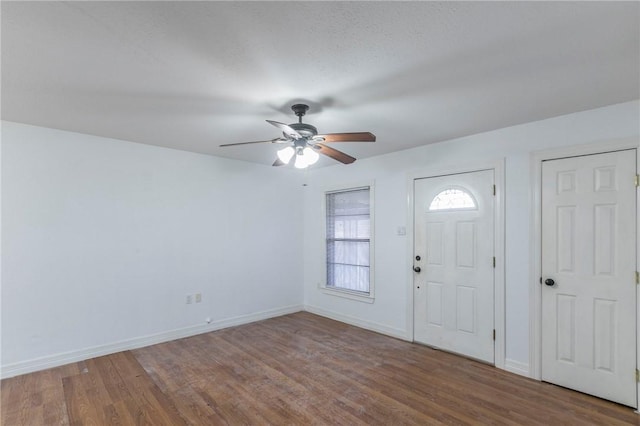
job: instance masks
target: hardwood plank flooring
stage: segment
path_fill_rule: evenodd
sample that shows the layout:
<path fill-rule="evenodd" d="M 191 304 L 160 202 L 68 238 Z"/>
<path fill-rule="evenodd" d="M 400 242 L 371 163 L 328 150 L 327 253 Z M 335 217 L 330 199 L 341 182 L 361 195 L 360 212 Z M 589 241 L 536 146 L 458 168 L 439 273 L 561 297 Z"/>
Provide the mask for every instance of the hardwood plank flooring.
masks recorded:
<path fill-rule="evenodd" d="M 630 408 L 549 384 L 527 379 L 478 362 L 395 339 L 311 314 L 303 312 L 196 336 L 3 380 L 0 387 L 1 424 L 6 426 L 23 425 L 266 425 L 437 425 L 441 424 L 560 425 L 640 425 L 640 417 Z"/>

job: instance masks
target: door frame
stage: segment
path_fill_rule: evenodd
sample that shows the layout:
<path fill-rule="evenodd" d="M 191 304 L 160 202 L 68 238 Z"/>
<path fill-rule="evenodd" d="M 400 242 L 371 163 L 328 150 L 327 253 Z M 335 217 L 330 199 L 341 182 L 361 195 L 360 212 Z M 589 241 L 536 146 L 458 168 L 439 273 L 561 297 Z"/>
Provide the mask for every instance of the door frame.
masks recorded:
<path fill-rule="evenodd" d="M 639 174 L 640 162 L 640 141 L 636 138 L 622 138 L 624 139 L 606 140 L 594 143 L 532 152 L 530 156 L 531 197 L 531 226 L 530 233 L 531 249 L 529 297 L 529 377 L 540 381 L 542 377 L 541 365 L 542 359 L 542 312 L 542 287 L 539 280 L 542 275 L 542 264 L 541 260 L 542 248 L 542 187 L 541 182 L 543 161 L 632 149 L 636 149 L 636 174 Z M 640 291 L 636 291 L 636 365 L 640 366 L 640 351 L 638 347 L 640 340 Z M 640 215 L 637 215 L 636 232 L 636 269 L 640 263 L 640 242 L 638 237 L 640 226 Z M 636 195 L 636 211 L 640 213 L 640 197 Z M 640 383 L 637 394 L 640 398 Z"/>
<path fill-rule="evenodd" d="M 410 172 L 407 176 L 407 201 L 408 205 L 407 228 L 407 242 L 408 252 L 406 270 L 411 272 L 413 264 L 414 238 L 414 217 L 415 205 L 414 180 L 419 179 L 489 170 L 494 170 L 494 183 L 496 187 L 494 218 L 494 248 L 496 260 L 494 279 L 494 325 L 496 332 L 494 347 L 494 364 L 496 368 L 505 369 L 505 242 L 504 234 L 505 224 L 504 198 L 505 178 L 505 158 L 495 160 L 483 161 L 459 165 L 453 165 L 433 167 Z M 414 342 L 414 278 L 412 273 L 408 275 L 407 296 L 407 315 L 408 337 Z"/>

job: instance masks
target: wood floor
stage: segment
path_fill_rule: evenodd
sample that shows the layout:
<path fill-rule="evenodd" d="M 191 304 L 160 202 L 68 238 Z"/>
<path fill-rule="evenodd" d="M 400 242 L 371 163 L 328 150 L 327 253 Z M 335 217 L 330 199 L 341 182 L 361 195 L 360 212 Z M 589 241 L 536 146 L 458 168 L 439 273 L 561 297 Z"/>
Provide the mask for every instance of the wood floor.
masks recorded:
<path fill-rule="evenodd" d="M 629 408 L 548 384 L 526 379 L 471 360 L 391 338 L 307 313 L 289 315 L 136 350 L 119 353 L 40 372 L 3 380 L 1 386 L 1 424 L 5 426 L 22 425 L 184 425 L 292 424 L 297 425 L 386 425 L 489 424 L 534 425 L 640 424 L 640 417 Z"/>

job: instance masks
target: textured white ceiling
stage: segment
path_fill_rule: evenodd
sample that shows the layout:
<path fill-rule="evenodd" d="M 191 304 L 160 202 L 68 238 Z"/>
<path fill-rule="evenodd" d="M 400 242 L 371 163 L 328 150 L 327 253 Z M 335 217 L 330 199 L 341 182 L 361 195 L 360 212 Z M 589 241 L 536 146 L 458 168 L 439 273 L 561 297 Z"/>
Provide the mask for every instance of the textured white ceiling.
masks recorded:
<path fill-rule="evenodd" d="M 333 144 L 358 159 L 503 127 L 640 98 L 640 2 L 106 2 L 2 2 L 2 119 L 256 162 L 271 165 L 278 147 L 270 144 L 222 148 L 218 144 L 274 138 L 280 134 L 263 120 L 296 121 L 288 106 L 303 99 L 313 107 L 304 120 L 323 132 L 371 131 L 379 137 L 375 144 Z M 334 164 L 333 160 L 325 159 L 319 165 Z"/>

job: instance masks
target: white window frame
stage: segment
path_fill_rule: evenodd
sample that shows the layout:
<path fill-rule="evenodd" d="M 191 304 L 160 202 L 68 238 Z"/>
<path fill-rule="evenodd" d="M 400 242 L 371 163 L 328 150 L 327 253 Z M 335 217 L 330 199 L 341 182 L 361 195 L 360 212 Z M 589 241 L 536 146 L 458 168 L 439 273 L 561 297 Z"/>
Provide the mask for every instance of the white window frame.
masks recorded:
<path fill-rule="evenodd" d="M 375 272 L 375 204 L 375 190 L 374 181 L 355 184 L 326 187 L 322 192 L 322 248 L 322 277 L 320 287 L 323 293 L 331 295 L 367 303 L 373 303 L 375 299 L 375 284 L 374 280 Z M 362 292 L 332 287 L 327 286 L 327 254 L 326 239 L 327 235 L 326 220 L 327 216 L 326 195 L 332 193 L 359 190 L 369 188 L 369 211 L 370 225 L 369 248 L 369 294 Z"/>

